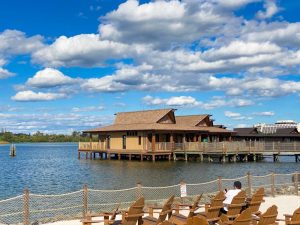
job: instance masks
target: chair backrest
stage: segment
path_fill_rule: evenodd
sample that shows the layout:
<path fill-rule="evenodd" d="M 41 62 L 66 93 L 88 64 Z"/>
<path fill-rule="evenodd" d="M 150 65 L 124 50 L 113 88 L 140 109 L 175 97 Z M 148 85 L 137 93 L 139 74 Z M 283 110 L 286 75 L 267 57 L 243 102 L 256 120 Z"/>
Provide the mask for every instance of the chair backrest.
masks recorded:
<path fill-rule="evenodd" d="M 164 204 L 161 212 L 158 218 L 157 223 L 158 224 L 166 220 L 166 218 L 169 213 L 169 211 L 170 213 L 172 209 L 172 205 L 175 197 L 173 194 Z"/>
<path fill-rule="evenodd" d="M 228 205 L 228 210 L 227 214 L 228 216 L 232 216 L 236 215 L 240 213 L 242 208 L 245 203 L 246 196 L 246 192 L 243 190 L 241 190 L 233 199 L 231 203 L 231 204 Z"/>
<path fill-rule="evenodd" d="M 277 207 L 276 205 L 273 205 L 267 209 L 265 213 L 263 213 L 260 217 L 260 221 L 259 219 L 258 225 L 268 225 L 275 224 L 277 217 L 278 214 Z"/>
<path fill-rule="evenodd" d="M 190 212 L 189 213 L 188 218 L 192 217 L 196 214 L 193 212 L 198 209 L 200 201 L 202 197 L 202 193 L 201 195 L 196 196 L 196 198 L 195 198 L 193 203 L 190 208 Z"/>
<path fill-rule="evenodd" d="M 207 209 L 207 219 L 211 219 L 216 218 L 219 216 L 219 212 L 222 207 L 223 207 L 223 202 L 225 198 L 225 195 L 223 191 L 220 191 L 211 201 L 210 207 L 208 208 Z"/>
<path fill-rule="evenodd" d="M 126 214 L 130 217 L 126 217 L 125 221 L 124 221 L 123 225 L 135 225 L 137 222 L 140 217 L 141 219 L 141 214 L 143 214 L 144 202 L 144 197 L 140 197 L 136 202 L 131 205 L 128 211 L 128 214 Z M 137 216 L 132 216 L 132 215 L 136 215 Z"/>
<path fill-rule="evenodd" d="M 261 204 L 263 200 L 264 194 L 264 188 L 262 187 L 257 190 L 255 194 L 253 194 L 252 198 L 249 204 L 249 207 L 252 213 L 254 213 L 258 212 Z"/>
<path fill-rule="evenodd" d="M 209 224 L 205 217 L 201 216 L 194 216 L 189 218 L 188 217 L 186 225 L 209 225 Z"/>
<path fill-rule="evenodd" d="M 233 225 L 250 225 L 252 221 L 252 217 L 251 212 L 249 209 L 245 209 L 247 210 L 244 210 L 241 214 L 236 217 L 232 224 Z"/>
<path fill-rule="evenodd" d="M 291 222 L 294 222 L 299 221 L 299 225 L 300 223 L 300 206 L 299 208 L 295 210 L 291 218 Z"/>

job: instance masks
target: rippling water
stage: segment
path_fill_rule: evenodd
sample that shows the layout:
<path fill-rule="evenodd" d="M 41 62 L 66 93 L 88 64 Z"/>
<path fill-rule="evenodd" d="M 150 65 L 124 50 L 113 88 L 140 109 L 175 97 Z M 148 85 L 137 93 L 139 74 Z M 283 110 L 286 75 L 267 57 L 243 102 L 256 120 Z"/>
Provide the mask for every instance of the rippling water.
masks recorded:
<path fill-rule="evenodd" d="M 9 155 L 9 145 L 0 145 L 0 199 L 4 199 L 21 194 L 25 188 L 29 188 L 32 193 L 53 194 L 65 193 L 81 189 L 85 183 L 91 188 L 98 189 L 118 189 L 131 187 L 135 186 L 137 182 L 141 182 L 144 186 L 163 186 L 177 184 L 182 180 L 191 183 L 196 183 L 203 182 L 215 179 L 219 176 L 227 178 L 232 178 L 245 175 L 249 171 L 255 175 L 263 175 L 271 172 L 282 173 L 290 173 L 299 170 L 300 163 L 294 163 L 292 157 L 283 159 L 285 162 L 274 163 L 269 161 L 246 163 L 227 163 L 223 164 L 215 163 L 183 162 L 158 162 L 120 161 L 114 160 L 108 161 L 77 159 L 77 144 L 46 144 L 17 144 L 17 156 L 12 159 Z"/>

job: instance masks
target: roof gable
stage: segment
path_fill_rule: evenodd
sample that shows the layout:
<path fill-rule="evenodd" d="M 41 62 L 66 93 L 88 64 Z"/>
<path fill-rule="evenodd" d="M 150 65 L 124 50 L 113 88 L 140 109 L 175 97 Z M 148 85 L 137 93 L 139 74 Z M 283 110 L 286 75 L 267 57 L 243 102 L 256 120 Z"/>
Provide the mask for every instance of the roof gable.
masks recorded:
<path fill-rule="evenodd" d="M 175 118 L 173 109 L 162 109 L 158 110 L 148 110 L 144 111 L 126 112 L 117 113 L 115 119 L 114 124 L 138 124 L 138 123 L 142 124 L 153 123 L 158 123 L 160 120 L 165 119 L 162 121 L 167 121 L 167 123 L 170 122 L 172 116 L 171 115 Z M 167 119 L 171 118 L 170 119 L 170 120 Z"/>
<path fill-rule="evenodd" d="M 208 122 L 207 124 L 207 118 L 209 121 L 209 115 L 205 115 L 207 114 L 203 115 L 198 115 L 180 116 L 176 116 L 176 123 L 181 125 L 198 126 L 209 126 Z"/>

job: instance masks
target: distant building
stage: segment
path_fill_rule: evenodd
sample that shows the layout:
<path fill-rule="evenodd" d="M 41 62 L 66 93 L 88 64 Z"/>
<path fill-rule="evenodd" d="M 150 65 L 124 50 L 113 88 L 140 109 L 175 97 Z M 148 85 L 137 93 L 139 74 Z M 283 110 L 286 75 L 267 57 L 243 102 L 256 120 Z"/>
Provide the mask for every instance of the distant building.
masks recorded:
<path fill-rule="evenodd" d="M 99 143 L 97 148 L 102 149 L 138 151 L 172 150 L 171 148 L 178 144 L 186 142 L 215 142 L 231 140 L 232 131 L 226 129 L 221 125 L 214 126 L 211 116 L 207 114 L 201 115 L 175 116 L 175 109 L 161 109 L 157 110 L 152 110 L 129 112 L 123 112 L 117 113 L 114 123 L 111 125 L 88 130 L 83 132 L 94 136 L 98 136 Z"/>
<path fill-rule="evenodd" d="M 295 122 L 296 121 L 288 120 L 280 120 L 282 121 L 278 121 L 274 124 L 270 124 L 260 123 L 253 126 L 255 127 L 247 128 L 235 128 L 234 131 L 236 132 L 234 136 L 234 140 L 239 141 L 243 140 L 248 141 L 250 140 L 255 141 L 253 140 L 260 141 L 276 141 L 285 142 L 296 141 L 300 141 L 300 124 Z"/>

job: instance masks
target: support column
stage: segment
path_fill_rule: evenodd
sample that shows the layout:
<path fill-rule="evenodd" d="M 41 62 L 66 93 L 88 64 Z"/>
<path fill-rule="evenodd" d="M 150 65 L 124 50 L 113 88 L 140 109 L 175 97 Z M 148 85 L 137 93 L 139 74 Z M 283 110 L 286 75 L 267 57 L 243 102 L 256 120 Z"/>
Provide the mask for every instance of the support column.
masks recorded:
<path fill-rule="evenodd" d="M 78 159 L 80 159 L 81 155 L 80 151 L 78 151 Z"/>
<path fill-rule="evenodd" d="M 204 160 L 203 154 L 200 154 L 200 162 L 203 162 Z"/>
<path fill-rule="evenodd" d="M 193 137 L 193 142 L 197 142 L 197 138 L 195 133 Z"/>
<path fill-rule="evenodd" d="M 118 154 L 118 160 L 122 159 L 121 158 L 121 154 Z"/>
<path fill-rule="evenodd" d="M 156 155 L 152 154 L 152 161 L 155 162 L 155 156 Z"/>
<path fill-rule="evenodd" d="M 155 133 L 153 131 L 152 136 L 152 152 L 154 152 L 155 151 L 155 147 L 156 141 Z"/>
<path fill-rule="evenodd" d="M 170 133 L 170 139 L 171 147 L 171 151 L 173 151 L 175 146 L 174 145 L 174 138 L 173 133 Z"/>
<path fill-rule="evenodd" d="M 202 137 L 200 133 L 198 137 L 198 142 L 202 143 L 200 142 L 202 142 Z"/>

